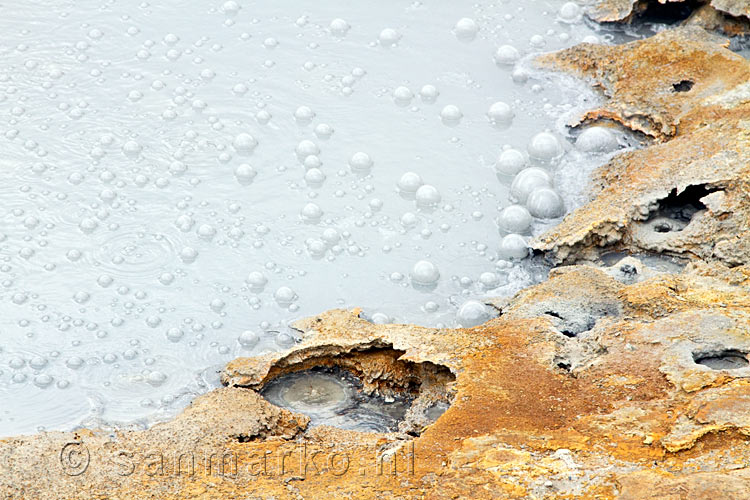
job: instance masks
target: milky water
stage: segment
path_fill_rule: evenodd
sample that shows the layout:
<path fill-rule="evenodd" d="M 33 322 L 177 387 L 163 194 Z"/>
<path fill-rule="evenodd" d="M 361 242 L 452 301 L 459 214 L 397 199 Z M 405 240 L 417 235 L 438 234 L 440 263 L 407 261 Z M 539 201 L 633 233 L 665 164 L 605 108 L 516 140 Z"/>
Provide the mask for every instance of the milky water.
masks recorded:
<path fill-rule="evenodd" d="M 574 4 L 559 1 L 423 2 L 169 1 L 165 2 L 21 0 L 0 6 L 3 22 L 0 79 L 0 286 L 0 435 L 91 425 L 145 425 L 172 415 L 197 395 L 218 384 L 217 372 L 228 360 L 289 347 L 298 335 L 288 322 L 332 308 L 360 306 L 372 321 L 447 326 L 478 324 L 492 314 L 478 302 L 484 297 L 507 295 L 544 278 L 546 266 L 526 255 L 525 240 L 559 221 L 559 215 L 584 201 L 583 189 L 591 169 L 629 141 L 618 132 L 592 135 L 577 149 L 564 121 L 597 99 L 582 82 L 534 71 L 528 61 L 532 54 L 571 46 L 595 35 Z M 521 204 L 509 210 L 513 173 L 531 165 L 544 167 L 517 184 L 513 200 L 526 199 L 533 213 L 551 218 L 532 218 Z"/>

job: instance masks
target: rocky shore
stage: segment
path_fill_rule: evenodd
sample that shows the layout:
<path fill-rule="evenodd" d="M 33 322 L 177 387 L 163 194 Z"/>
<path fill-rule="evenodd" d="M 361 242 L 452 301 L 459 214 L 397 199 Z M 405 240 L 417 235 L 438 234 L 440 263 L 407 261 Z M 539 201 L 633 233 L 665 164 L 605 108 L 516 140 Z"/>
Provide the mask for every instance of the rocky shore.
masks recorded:
<path fill-rule="evenodd" d="M 593 175 L 590 202 L 532 243 L 535 250 L 558 264 L 547 281 L 494 304 L 501 316 L 475 328 L 442 330 L 405 325 L 375 325 L 359 317 L 358 311 L 334 310 L 297 322 L 304 340 L 286 352 L 232 361 L 221 374 L 225 386 L 198 398 L 178 418 L 143 431 L 49 432 L 0 440 L 0 493 L 5 498 L 65 499 L 306 498 L 749 498 L 750 456 L 750 266 L 750 62 L 727 49 L 728 40 L 691 23 L 624 46 L 581 45 L 539 58 L 538 64 L 586 79 L 607 98 L 600 108 L 589 110 L 571 126 L 607 119 L 643 135 L 652 145 L 617 156 Z M 308 417 L 273 406 L 258 393 L 270 380 L 284 374 L 320 366 L 338 367 L 356 374 L 367 392 L 389 396 L 408 393 L 414 398 L 397 433 L 363 433 L 309 424 Z M 602 1 L 591 15 L 600 22 L 628 19 L 645 1 Z M 732 22 L 746 23 L 750 8 L 744 1 L 713 0 L 702 5 Z M 427 417 L 432 407 L 451 405 L 434 423 Z"/>

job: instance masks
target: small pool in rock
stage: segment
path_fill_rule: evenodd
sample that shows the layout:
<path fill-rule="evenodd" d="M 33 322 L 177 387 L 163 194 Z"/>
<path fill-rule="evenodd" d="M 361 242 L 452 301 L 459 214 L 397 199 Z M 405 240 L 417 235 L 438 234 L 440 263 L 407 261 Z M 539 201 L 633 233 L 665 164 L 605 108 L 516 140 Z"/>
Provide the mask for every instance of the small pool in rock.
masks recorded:
<path fill-rule="evenodd" d="M 327 425 L 350 430 L 380 432 L 393 432 L 398 430 L 398 423 L 403 421 L 412 399 L 407 397 L 386 398 L 381 396 L 364 394 L 360 380 L 348 371 L 328 368 L 317 368 L 280 376 L 267 384 L 261 392 L 264 397 L 277 406 L 309 416 L 311 420 L 311 425 Z M 431 411 L 430 416 L 436 418 L 443 412 Z"/>
<path fill-rule="evenodd" d="M 719 351 L 694 354 L 693 356 L 695 363 L 705 366 L 714 370 L 731 370 L 745 368 L 750 364 L 747 358 L 747 354 L 736 350 L 723 350 Z"/>

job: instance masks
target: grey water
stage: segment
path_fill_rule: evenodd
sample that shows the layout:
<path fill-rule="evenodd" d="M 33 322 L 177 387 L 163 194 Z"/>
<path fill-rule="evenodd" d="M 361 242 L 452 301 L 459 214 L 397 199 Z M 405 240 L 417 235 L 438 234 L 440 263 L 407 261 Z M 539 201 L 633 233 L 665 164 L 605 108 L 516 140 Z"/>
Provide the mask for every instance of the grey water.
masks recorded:
<path fill-rule="evenodd" d="M 565 123 L 599 98 L 582 81 L 533 69 L 533 55 L 588 42 L 615 43 L 616 37 L 584 22 L 579 4 L 555 0 L 367 2 L 226 1 L 20 0 L 0 6 L 4 36 L 0 48 L 0 351 L 0 435 L 89 426 L 144 427 L 174 415 L 194 397 L 218 385 L 217 371 L 229 360 L 287 348 L 296 342 L 290 321 L 331 308 L 360 306 L 374 323 L 405 322 L 444 327 L 475 326 L 493 315 L 482 299 L 510 294 L 544 278 L 548 268 L 528 256 L 527 239 L 558 223 L 562 215 L 584 202 L 588 174 L 618 150 L 636 145 L 615 129 L 599 128 L 573 134 Z"/>

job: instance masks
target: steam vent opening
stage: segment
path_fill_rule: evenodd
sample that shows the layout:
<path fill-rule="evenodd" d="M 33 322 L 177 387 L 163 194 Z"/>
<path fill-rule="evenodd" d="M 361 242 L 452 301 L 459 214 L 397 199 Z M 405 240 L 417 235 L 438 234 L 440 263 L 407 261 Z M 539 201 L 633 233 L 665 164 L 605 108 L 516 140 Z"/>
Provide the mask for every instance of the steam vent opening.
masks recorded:
<path fill-rule="evenodd" d="M 691 221 L 698 212 L 707 208 L 701 199 L 711 193 L 720 190 L 717 188 L 711 188 L 705 185 L 690 185 L 678 194 L 677 189 L 673 189 L 667 197 L 659 201 L 658 209 L 651 213 L 647 223 L 655 233 L 666 233 L 682 231 Z"/>
<path fill-rule="evenodd" d="M 291 366 L 276 366 L 259 392 L 270 403 L 290 411 L 307 415 L 312 426 L 324 425 L 363 432 L 398 432 L 417 436 L 424 427 L 436 421 L 449 407 L 452 397 L 451 391 L 455 377 L 448 368 L 428 362 L 416 363 L 399 359 L 404 352 L 387 348 L 370 348 L 329 357 L 315 357 Z"/>
<path fill-rule="evenodd" d="M 715 370 L 728 370 L 744 368 L 749 364 L 746 354 L 735 350 L 724 350 L 704 353 L 697 353 L 693 355 L 695 363 L 702 365 Z"/>

